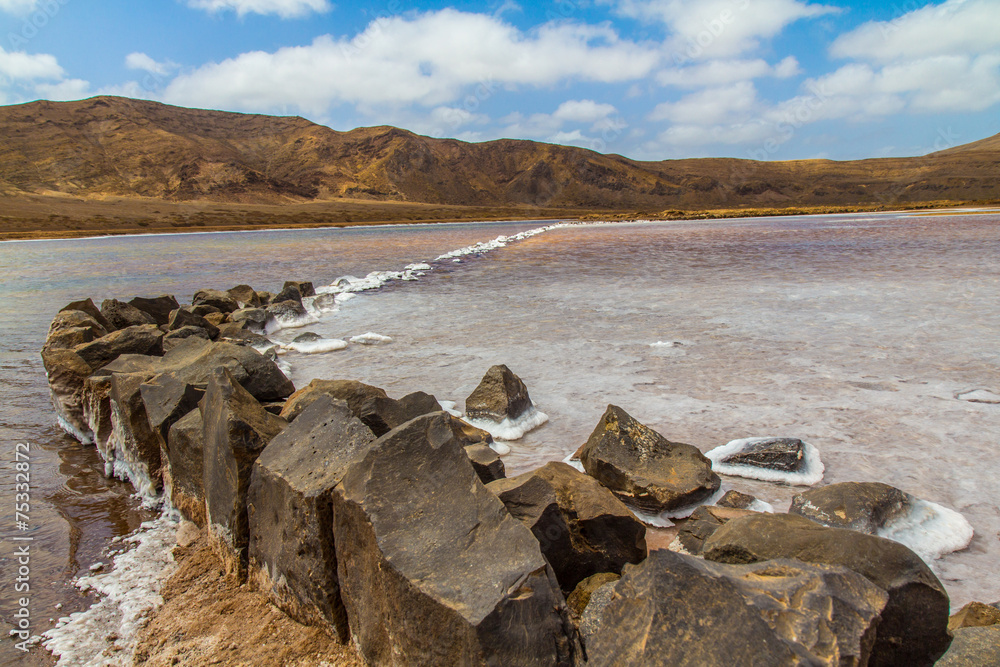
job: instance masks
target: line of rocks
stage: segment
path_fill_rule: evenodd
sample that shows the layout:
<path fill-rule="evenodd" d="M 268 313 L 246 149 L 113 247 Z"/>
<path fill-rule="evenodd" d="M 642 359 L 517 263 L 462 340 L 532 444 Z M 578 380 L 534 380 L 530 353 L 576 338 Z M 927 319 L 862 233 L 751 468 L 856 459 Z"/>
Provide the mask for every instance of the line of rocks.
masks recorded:
<path fill-rule="evenodd" d="M 658 512 L 707 500 L 721 485 L 709 462 L 695 446 L 671 441 L 610 405 L 579 454 L 586 473 L 558 461 L 509 479 L 487 433 L 442 410 L 436 398 L 420 391 L 395 400 L 382 389 L 352 380 L 315 380 L 297 391 L 272 360 L 254 349 L 253 317 L 235 318 L 250 309 L 300 303 L 306 284 L 288 283 L 279 295 L 264 295 L 244 285 L 226 292 L 203 290 L 183 309 L 173 297 L 73 303 L 55 317 L 42 354 L 59 418 L 79 439 L 95 443 L 111 473 L 128 479 L 142 492 L 162 494 L 184 517 L 205 529 L 229 576 L 263 591 L 291 617 L 355 644 L 366 661 L 378 665 L 676 665 L 932 665 L 950 645 L 948 594 L 920 557 L 896 542 L 868 534 L 879 521 L 899 512 L 906 498 L 877 487 L 846 494 L 853 506 L 831 484 L 792 506 L 794 514 L 762 514 L 746 509 L 754 498 L 731 492 L 715 507 L 702 506 L 682 528 L 673 550 L 647 550 L 645 526 L 629 508 Z M 467 410 L 504 418 L 524 408 L 528 390 L 506 367 L 494 367 L 467 402 Z M 973 655 L 988 653 L 990 615 L 973 608 L 961 623 L 979 624 L 961 645 Z M 171 337 L 189 327 L 200 332 Z"/>

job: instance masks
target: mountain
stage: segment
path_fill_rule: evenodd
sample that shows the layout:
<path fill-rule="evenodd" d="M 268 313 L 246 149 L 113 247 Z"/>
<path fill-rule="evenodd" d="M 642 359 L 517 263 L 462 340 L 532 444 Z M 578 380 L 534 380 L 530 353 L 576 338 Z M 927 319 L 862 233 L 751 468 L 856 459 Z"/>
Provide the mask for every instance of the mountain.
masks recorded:
<path fill-rule="evenodd" d="M 114 197 L 153 199 L 168 202 L 209 202 L 252 205 L 283 205 L 316 202 L 378 202 L 451 206 L 654 211 L 727 207 L 798 206 L 982 200 L 1000 197 L 1000 136 L 922 157 L 846 161 L 812 160 L 773 162 L 713 158 L 642 162 L 572 147 L 509 139 L 474 144 L 426 137 L 392 127 L 372 127 L 340 132 L 298 117 L 278 117 L 182 108 L 149 101 L 112 97 L 98 97 L 76 102 L 36 102 L 0 108 L 0 194 L 65 196 L 86 200 Z"/>

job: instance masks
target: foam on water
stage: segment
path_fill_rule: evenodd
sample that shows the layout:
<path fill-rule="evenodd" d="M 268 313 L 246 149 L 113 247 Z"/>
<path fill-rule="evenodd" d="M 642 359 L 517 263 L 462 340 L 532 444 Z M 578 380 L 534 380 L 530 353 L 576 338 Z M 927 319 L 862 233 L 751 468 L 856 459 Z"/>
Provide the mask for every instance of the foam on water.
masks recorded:
<path fill-rule="evenodd" d="M 371 332 L 369 332 L 364 334 L 351 337 L 349 342 L 364 345 L 376 345 L 384 343 L 389 343 L 393 341 L 391 337 Z"/>
<path fill-rule="evenodd" d="M 445 400 L 440 400 L 439 403 L 443 410 L 455 417 L 462 418 L 464 413 L 457 409 L 457 404 L 455 401 Z"/>
<path fill-rule="evenodd" d="M 490 433 L 495 440 L 513 441 L 521 439 L 526 433 L 540 426 L 548 421 L 548 415 L 538 410 L 535 406 L 531 406 L 516 418 L 512 419 L 508 417 L 499 422 L 487 419 L 467 419 L 468 423 Z"/>
<path fill-rule="evenodd" d="M 144 624 L 149 614 L 164 602 L 159 593 L 162 582 L 176 569 L 171 549 L 175 541 L 178 522 L 171 516 L 166 514 L 157 520 L 143 523 L 141 529 L 121 542 L 128 548 L 114 557 L 113 568 L 107 573 L 81 577 L 74 584 L 83 591 L 93 591 L 101 597 L 88 609 L 60 619 L 56 626 L 43 634 L 43 646 L 57 657 L 59 667 L 128 666 L 132 664 L 132 653 L 138 632 Z"/>
<path fill-rule="evenodd" d="M 808 443 L 804 443 L 803 469 L 795 472 L 789 472 L 746 465 L 738 465 L 722 463 L 723 459 L 742 450 L 748 445 L 773 438 L 769 437 L 756 437 L 733 440 L 704 454 L 712 461 L 712 467 L 715 473 L 771 482 L 777 482 L 792 485 L 814 485 L 822 481 L 825 468 L 817 448 Z"/>
<path fill-rule="evenodd" d="M 317 323 L 320 320 L 313 314 L 306 312 L 305 314 L 295 315 L 290 315 L 269 316 L 265 324 L 265 334 L 271 334 L 284 329 L 300 328 Z"/>
<path fill-rule="evenodd" d="M 908 547 L 928 563 L 952 552 L 964 549 L 969 545 L 974 535 L 974 529 L 962 514 L 938 504 L 913 497 L 910 511 L 882 527 L 876 534 L 898 542 Z"/>
<path fill-rule="evenodd" d="M 320 338 L 320 339 L 296 341 L 284 345 L 285 348 L 303 354 L 318 354 L 342 350 L 348 347 L 348 342 L 340 339 L 334 339 Z"/>

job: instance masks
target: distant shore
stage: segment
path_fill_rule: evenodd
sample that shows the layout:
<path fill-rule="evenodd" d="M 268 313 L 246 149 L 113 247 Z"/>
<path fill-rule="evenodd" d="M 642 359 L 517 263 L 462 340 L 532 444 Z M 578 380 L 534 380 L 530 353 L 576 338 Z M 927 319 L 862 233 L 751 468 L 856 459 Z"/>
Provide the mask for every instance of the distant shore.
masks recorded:
<path fill-rule="evenodd" d="M 439 223 L 484 221 L 577 220 L 693 220 L 892 211 L 943 210 L 965 207 L 1000 207 L 1000 200 L 982 201 L 934 201 L 913 203 L 727 208 L 696 210 L 675 209 L 659 211 L 572 209 L 527 206 L 519 207 L 477 207 L 393 201 L 347 200 L 281 204 L 254 204 L 201 201 L 180 202 L 137 198 L 80 199 L 63 195 L 0 195 L 0 241 L 84 238 L 88 237 L 145 234 L 335 228 L 369 225 Z"/>

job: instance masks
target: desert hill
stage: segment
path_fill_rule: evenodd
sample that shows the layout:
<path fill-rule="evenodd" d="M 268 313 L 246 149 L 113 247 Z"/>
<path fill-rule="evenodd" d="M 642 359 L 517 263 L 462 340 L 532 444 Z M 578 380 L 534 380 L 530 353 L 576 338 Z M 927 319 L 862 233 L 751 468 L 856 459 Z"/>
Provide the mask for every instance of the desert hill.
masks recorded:
<path fill-rule="evenodd" d="M 519 140 L 501 140 L 475 144 L 425 137 L 392 127 L 372 127 L 340 132 L 298 117 L 278 117 L 181 108 L 154 102 L 114 97 L 98 97 L 76 102 L 36 102 L 0 108 L 0 195 L 60 195 L 86 199 L 133 197 L 171 202 L 207 202 L 248 205 L 356 201 L 447 206 L 656 211 L 724 207 L 803 206 L 993 199 L 1000 193 L 1000 135 L 929 156 L 838 162 L 823 160 L 768 162 L 732 159 L 694 159 L 642 162 L 577 148 Z"/>

